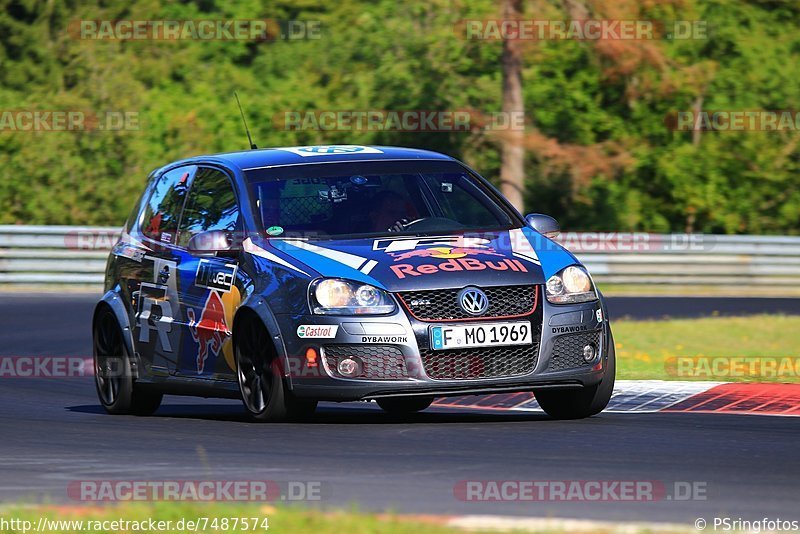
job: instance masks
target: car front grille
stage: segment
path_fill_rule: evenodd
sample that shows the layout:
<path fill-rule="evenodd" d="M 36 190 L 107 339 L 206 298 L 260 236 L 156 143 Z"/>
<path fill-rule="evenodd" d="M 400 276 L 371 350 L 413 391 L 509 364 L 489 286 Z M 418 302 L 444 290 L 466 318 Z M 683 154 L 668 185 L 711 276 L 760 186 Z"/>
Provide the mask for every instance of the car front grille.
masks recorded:
<path fill-rule="evenodd" d="M 550 362 L 548 366 L 548 371 L 559 371 L 591 366 L 593 362 L 586 362 L 583 358 L 583 347 L 589 344 L 593 345 L 596 351 L 599 350 L 600 331 L 575 334 L 563 335 L 556 338 Z"/>
<path fill-rule="evenodd" d="M 534 340 L 532 345 L 526 345 L 502 347 L 460 349 L 436 351 L 429 349 L 424 349 L 420 351 L 424 369 L 429 378 L 436 380 L 461 380 L 509 377 L 524 375 L 531 373 L 535 369 L 538 358 L 541 329 L 537 327 L 533 333 Z"/>
<path fill-rule="evenodd" d="M 489 303 L 487 311 L 482 315 L 477 317 L 469 314 L 462 309 L 458 300 L 458 294 L 463 288 L 401 292 L 397 294 L 401 302 L 414 318 L 423 321 L 477 321 L 485 319 L 510 318 L 528 316 L 536 310 L 538 303 L 538 286 L 530 285 L 518 286 L 502 286 L 481 288 L 487 296 Z"/>
<path fill-rule="evenodd" d="M 346 378 L 377 380 L 396 380 L 410 377 L 401 349 L 391 345 L 325 345 L 322 349 L 326 364 L 331 373 L 336 377 L 343 378 L 337 371 L 337 367 L 340 361 L 346 358 L 359 359 L 362 364 L 362 371 L 360 375 Z"/>

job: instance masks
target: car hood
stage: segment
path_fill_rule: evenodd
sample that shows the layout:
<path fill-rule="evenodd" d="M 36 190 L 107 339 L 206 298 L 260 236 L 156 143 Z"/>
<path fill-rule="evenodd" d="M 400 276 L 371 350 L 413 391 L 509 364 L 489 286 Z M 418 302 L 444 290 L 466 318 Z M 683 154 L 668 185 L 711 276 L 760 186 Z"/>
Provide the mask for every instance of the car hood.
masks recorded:
<path fill-rule="evenodd" d="M 336 277 L 364 282 L 392 291 L 456 288 L 471 285 L 481 286 L 541 284 L 550 276 L 565 266 L 578 262 L 567 250 L 529 228 L 525 227 L 505 231 L 427 236 L 404 236 L 333 240 L 278 238 L 263 240 L 264 247 L 275 251 L 276 256 L 295 270 L 313 277 L 315 272 L 324 277 Z"/>

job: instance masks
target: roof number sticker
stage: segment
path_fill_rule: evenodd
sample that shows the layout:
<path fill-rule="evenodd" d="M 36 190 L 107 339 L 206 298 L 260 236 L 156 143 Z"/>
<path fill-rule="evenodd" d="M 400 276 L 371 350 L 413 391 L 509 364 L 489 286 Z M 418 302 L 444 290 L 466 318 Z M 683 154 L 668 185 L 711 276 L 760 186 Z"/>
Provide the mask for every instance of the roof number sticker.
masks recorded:
<path fill-rule="evenodd" d="M 328 155 L 365 154 L 379 154 L 383 151 L 371 147 L 352 145 L 320 145 L 318 146 L 309 146 L 282 148 L 276 150 L 288 151 L 303 157 L 324 156 Z"/>

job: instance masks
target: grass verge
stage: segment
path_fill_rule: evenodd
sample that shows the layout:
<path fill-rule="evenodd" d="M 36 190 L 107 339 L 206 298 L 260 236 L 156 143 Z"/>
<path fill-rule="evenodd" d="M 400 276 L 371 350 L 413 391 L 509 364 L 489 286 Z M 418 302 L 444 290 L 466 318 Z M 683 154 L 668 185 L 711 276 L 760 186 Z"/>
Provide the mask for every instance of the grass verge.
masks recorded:
<path fill-rule="evenodd" d="M 800 383 L 800 316 L 759 315 L 747 317 L 716 317 L 696 319 L 656 321 L 639 321 L 621 320 L 612 322 L 618 360 L 617 379 L 703 380 Z"/>
<path fill-rule="evenodd" d="M 163 502 L 102 506 L 33 506 L 2 509 L 0 513 L 0 533 L 14 533 L 45 532 L 52 534 L 79 532 L 139 532 L 182 533 L 192 532 L 249 533 L 282 532 L 292 533 L 337 534 L 344 532 L 355 534 L 377 533 L 390 534 L 442 534 L 508 531 L 560 534 L 576 532 L 592 534 L 611 534 L 615 532 L 661 534 L 681 534 L 695 532 L 691 528 L 678 525 L 608 523 L 588 521 L 526 518 L 507 519 L 477 518 L 463 518 L 452 521 L 454 526 L 447 525 L 448 518 L 432 516 L 405 516 L 338 511 L 312 511 L 289 507 L 274 507 L 270 505 L 206 503 L 187 503 Z"/>
<path fill-rule="evenodd" d="M 416 520 L 407 520 L 391 516 L 380 516 L 347 512 L 324 512 L 266 505 L 218 503 L 157 502 L 101 506 L 39 506 L 5 509 L 0 516 L 0 533 L 36 532 L 39 526 L 45 527 L 41 532 L 52 534 L 78 532 L 187 532 L 254 533 L 279 532 L 327 534 L 381 532 L 389 534 L 424 534 L 457 532 L 456 530 L 423 518 Z M 7 522 L 15 519 L 17 524 L 3 524 L 3 519 Z"/>

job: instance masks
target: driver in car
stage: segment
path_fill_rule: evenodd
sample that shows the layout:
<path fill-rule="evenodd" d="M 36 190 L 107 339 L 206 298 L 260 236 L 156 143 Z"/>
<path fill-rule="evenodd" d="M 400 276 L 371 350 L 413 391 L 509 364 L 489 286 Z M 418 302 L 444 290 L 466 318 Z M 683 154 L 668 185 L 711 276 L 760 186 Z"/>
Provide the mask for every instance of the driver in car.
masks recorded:
<path fill-rule="evenodd" d="M 373 196 L 371 201 L 372 207 L 369 213 L 369 217 L 371 225 L 371 231 L 376 232 L 390 231 L 395 232 L 403 231 L 406 225 L 411 219 L 408 200 L 402 195 L 394 191 L 388 190 L 384 190 Z"/>

